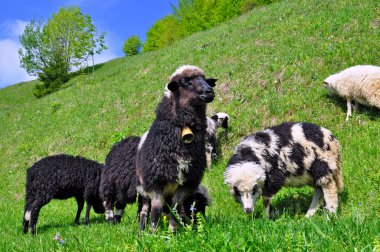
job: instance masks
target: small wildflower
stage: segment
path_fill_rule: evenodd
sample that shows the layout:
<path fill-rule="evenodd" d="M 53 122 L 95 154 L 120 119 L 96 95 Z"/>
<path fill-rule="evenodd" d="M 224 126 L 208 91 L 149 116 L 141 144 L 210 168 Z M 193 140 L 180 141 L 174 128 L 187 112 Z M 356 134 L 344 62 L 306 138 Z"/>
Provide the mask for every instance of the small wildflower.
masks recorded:
<path fill-rule="evenodd" d="M 53 240 L 57 240 L 61 245 L 63 245 L 65 241 L 63 240 L 59 233 L 58 233 L 54 236 Z"/>
<path fill-rule="evenodd" d="M 357 205 L 362 206 L 363 205 L 362 202 L 358 202 L 360 203 Z"/>
<path fill-rule="evenodd" d="M 190 210 L 192 212 L 194 212 L 196 209 L 194 205 L 191 205 Z"/>
<path fill-rule="evenodd" d="M 166 222 L 167 218 L 167 216 L 165 214 L 163 217 L 163 221 Z"/>

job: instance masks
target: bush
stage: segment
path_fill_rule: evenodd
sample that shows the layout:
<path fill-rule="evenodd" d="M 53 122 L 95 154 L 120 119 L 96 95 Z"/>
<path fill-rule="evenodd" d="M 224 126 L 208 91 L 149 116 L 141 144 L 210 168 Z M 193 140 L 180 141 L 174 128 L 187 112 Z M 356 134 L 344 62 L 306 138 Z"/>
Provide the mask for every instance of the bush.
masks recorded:
<path fill-rule="evenodd" d="M 125 42 L 122 49 L 125 54 L 125 56 L 131 56 L 139 54 L 141 49 L 142 44 L 138 36 L 136 35 L 129 37 Z"/>
<path fill-rule="evenodd" d="M 61 85 L 65 83 L 69 80 L 69 75 L 66 71 L 65 68 L 65 64 L 61 62 L 63 61 L 58 61 L 57 63 L 48 67 L 44 68 L 42 72 L 37 73 L 39 80 L 44 83 L 42 84 L 38 84 L 34 87 L 33 91 L 33 95 L 37 98 L 40 98 L 47 95 L 60 89 Z"/>

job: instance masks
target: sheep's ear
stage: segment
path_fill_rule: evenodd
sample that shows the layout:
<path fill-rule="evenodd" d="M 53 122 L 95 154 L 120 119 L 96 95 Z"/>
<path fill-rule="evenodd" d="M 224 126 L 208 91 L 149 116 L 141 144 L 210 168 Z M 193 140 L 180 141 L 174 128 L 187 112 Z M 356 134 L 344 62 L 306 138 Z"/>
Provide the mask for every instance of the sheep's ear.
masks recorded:
<path fill-rule="evenodd" d="M 215 87 L 216 84 L 215 84 L 217 80 L 218 79 L 209 78 L 207 79 L 206 80 L 206 81 L 208 84 L 209 85 L 212 87 Z"/>
<path fill-rule="evenodd" d="M 215 115 L 211 116 L 211 120 L 212 119 L 215 121 L 219 120 L 218 119 L 218 115 L 217 114 L 213 114 Z"/>
<path fill-rule="evenodd" d="M 225 117 L 222 123 L 222 127 L 226 129 L 228 128 L 228 119 L 230 118 L 226 117 L 226 119 Z"/>
<path fill-rule="evenodd" d="M 178 83 L 174 81 L 173 81 L 171 82 L 167 85 L 167 88 L 172 92 L 174 92 L 178 90 Z"/>

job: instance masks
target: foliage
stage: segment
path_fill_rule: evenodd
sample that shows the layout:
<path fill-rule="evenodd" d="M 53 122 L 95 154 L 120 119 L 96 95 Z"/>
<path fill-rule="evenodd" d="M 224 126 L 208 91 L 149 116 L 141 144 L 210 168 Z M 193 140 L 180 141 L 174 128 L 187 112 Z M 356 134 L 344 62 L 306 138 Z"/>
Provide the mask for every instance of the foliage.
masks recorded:
<path fill-rule="evenodd" d="M 122 49 L 126 56 L 131 56 L 139 54 L 141 49 L 142 44 L 138 36 L 136 35 L 129 37 L 125 42 Z"/>
<path fill-rule="evenodd" d="M 178 7 L 172 6 L 173 10 L 173 14 L 167 16 L 162 19 L 157 21 L 147 33 L 147 41 L 144 47 L 144 52 L 165 48 L 165 47 L 182 38 L 197 32 L 207 30 L 230 19 L 248 11 L 261 4 L 265 4 L 273 2 L 275 0 L 178 0 Z"/>
<path fill-rule="evenodd" d="M 22 47 L 19 51 L 21 67 L 25 68 L 30 75 L 37 75 L 44 84 L 36 87 L 35 93 L 37 97 L 50 93 L 58 89 L 61 84 L 67 81 L 71 70 L 81 68 L 84 63 L 92 56 L 96 53 L 99 53 L 106 48 L 104 42 L 105 34 L 103 33 L 97 36 L 97 32 L 95 27 L 92 23 L 90 15 L 82 14 L 78 6 L 72 7 L 62 8 L 44 23 L 43 21 L 37 22 L 34 20 L 26 26 L 24 33 L 20 36 L 20 40 Z"/>
<path fill-rule="evenodd" d="M 3 126 L 0 135 L 0 175 L 3 179 L 0 184 L 0 221 L 3 232 L 0 238 L 0 247 L 5 251 L 231 251 L 372 251 L 379 248 L 380 232 L 380 181 L 379 164 L 380 110 L 361 106 L 345 124 L 346 105 L 340 97 L 329 97 L 323 86 L 324 78 L 349 66 L 360 64 L 380 65 L 379 36 L 379 0 L 315 0 L 303 1 L 283 0 L 260 8 L 207 31 L 194 34 L 166 48 L 136 57 L 114 59 L 97 68 L 92 85 L 83 85 L 79 75 L 70 79 L 67 88 L 41 99 L 34 99 L 30 91 L 37 81 L 18 84 L 0 90 L 0 120 Z M 221 157 L 205 175 L 202 182 L 209 188 L 213 203 L 207 210 L 207 218 L 191 231 L 181 230 L 175 235 L 168 233 L 164 219 L 157 231 L 139 233 L 136 217 L 137 206 L 128 204 L 121 225 L 108 225 L 103 215 L 90 214 L 90 225 L 72 225 L 77 208 L 76 200 L 52 201 L 42 208 L 37 227 L 38 236 L 23 235 L 21 229 L 24 202 L 26 169 L 42 157 L 60 153 L 85 156 L 103 163 L 114 142 L 125 136 L 140 136 L 148 130 L 154 118 L 154 111 L 163 94 L 169 76 L 182 64 L 198 65 L 205 70 L 207 77 L 218 78 L 215 100 L 208 105 L 208 115 L 222 111 L 231 115 L 230 128 L 226 137 L 221 138 Z M 312 219 L 303 218 L 314 196 L 311 188 L 283 188 L 273 199 L 274 219 L 263 219 L 262 199 L 256 206 L 253 214 L 247 215 L 233 199 L 223 181 L 223 173 L 237 143 L 246 135 L 284 121 L 306 121 L 316 123 L 330 129 L 341 143 L 345 189 L 339 197 L 340 203 L 337 216 L 329 219 L 322 209 Z M 53 239 L 58 232 L 62 236 L 64 245 Z"/>
<path fill-rule="evenodd" d="M 242 4 L 241 5 L 241 13 L 245 13 L 250 11 L 256 7 L 260 5 L 267 4 L 274 2 L 274 0 L 243 0 Z"/>
<path fill-rule="evenodd" d="M 143 47 L 143 52 L 146 52 L 164 48 L 170 45 L 175 41 L 176 41 L 181 37 L 178 20 L 172 15 L 169 15 L 156 22 L 153 26 L 147 33 L 147 39 Z"/>

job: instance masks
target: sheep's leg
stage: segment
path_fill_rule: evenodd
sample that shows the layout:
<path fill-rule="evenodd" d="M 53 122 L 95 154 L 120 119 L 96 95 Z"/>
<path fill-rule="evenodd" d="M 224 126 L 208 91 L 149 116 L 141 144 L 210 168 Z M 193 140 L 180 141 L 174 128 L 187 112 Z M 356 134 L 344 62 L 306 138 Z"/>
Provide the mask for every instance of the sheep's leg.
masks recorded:
<path fill-rule="evenodd" d="M 31 211 L 30 224 L 29 230 L 34 236 L 36 232 L 36 224 L 38 220 L 40 210 L 44 204 L 35 204 Z"/>
<path fill-rule="evenodd" d="M 326 207 L 325 208 L 331 213 L 336 213 L 338 206 L 338 198 L 336 182 L 334 180 L 330 180 L 326 185 L 322 186 L 322 189 L 324 197 L 326 203 Z"/>
<path fill-rule="evenodd" d="M 31 211 L 30 210 L 26 210 L 24 211 L 23 224 L 23 233 L 27 233 L 29 225 Z"/>
<path fill-rule="evenodd" d="M 29 195 L 27 195 L 26 198 L 25 208 L 24 212 L 23 223 L 23 232 L 26 233 L 28 232 L 29 225 L 31 217 L 31 210 L 33 205 L 33 201 Z"/>
<path fill-rule="evenodd" d="M 76 197 L 76 199 L 78 207 L 76 217 L 74 221 L 74 224 L 79 224 L 79 222 L 80 216 L 84 206 L 84 201 L 83 197 Z"/>
<path fill-rule="evenodd" d="M 172 202 L 172 211 L 170 211 L 170 218 L 169 227 L 172 232 L 176 232 L 177 222 L 176 224 L 177 216 L 174 214 L 177 212 L 179 216 L 180 219 L 177 221 L 183 222 L 183 221 L 187 222 L 187 218 L 185 210 L 183 204 L 187 194 L 185 190 L 186 189 L 178 189 L 173 197 Z"/>
<path fill-rule="evenodd" d="M 270 217 L 271 207 L 271 197 L 265 196 L 263 196 L 263 203 L 266 217 L 268 218 Z"/>
<path fill-rule="evenodd" d="M 159 220 L 162 214 L 163 208 L 163 206 L 165 202 L 165 200 L 162 193 L 157 192 L 153 192 L 152 194 L 151 201 L 151 226 L 152 228 L 156 228 Z"/>
<path fill-rule="evenodd" d="M 146 225 L 146 224 L 150 209 L 150 201 L 148 198 L 142 197 L 139 199 L 141 200 L 139 203 L 139 209 L 140 219 L 139 226 L 140 230 L 144 230 Z"/>
<path fill-rule="evenodd" d="M 353 101 L 349 98 L 347 98 L 347 112 L 346 121 L 348 121 L 349 117 L 350 116 L 352 115 L 351 102 Z"/>
<path fill-rule="evenodd" d="M 85 202 L 87 203 L 86 209 L 85 218 L 83 222 L 85 225 L 89 224 L 89 217 L 91 208 L 91 204 L 89 202 Z"/>
<path fill-rule="evenodd" d="M 116 209 L 116 212 L 114 217 L 115 223 L 120 223 L 121 221 L 122 215 L 123 217 L 125 206 L 126 208 L 126 203 L 117 201 L 115 205 Z"/>
<path fill-rule="evenodd" d="M 308 218 L 314 215 L 318 209 L 321 205 L 323 197 L 322 198 L 323 194 L 322 191 L 320 187 L 315 187 L 314 190 L 314 195 L 310 206 L 306 214 L 307 219 Z"/>

